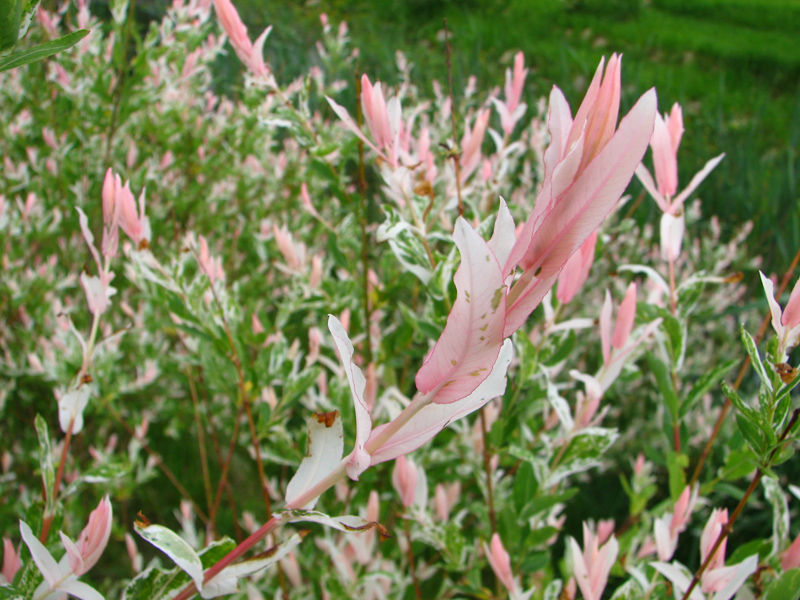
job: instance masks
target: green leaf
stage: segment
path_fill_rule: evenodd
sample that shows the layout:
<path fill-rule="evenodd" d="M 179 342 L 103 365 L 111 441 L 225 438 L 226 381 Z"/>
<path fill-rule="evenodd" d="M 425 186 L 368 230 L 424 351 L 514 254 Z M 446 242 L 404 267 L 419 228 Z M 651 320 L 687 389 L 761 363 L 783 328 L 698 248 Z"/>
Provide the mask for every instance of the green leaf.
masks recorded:
<path fill-rule="evenodd" d="M 722 385 L 723 392 L 743 417 L 752 422 L 758 421 L 759 414 L 745 403 L 743 399 L 739 396 L 738 392 L 731 387 L 727 382 L 723 382 Z"/>
<path fill-rule="evenodd" d="M 45 517 L 54 515 L 56 502 L 55 493 L 55 471 L 52 456 L 52 452 L 47 423 L 41 415 L 37 413 L 35 419 L 35 427 L 39 442 L 39 463 L 46 496 L 45 513 Z"/>
<path fill-rule="evenodd" d="M 667 408 L 672 418 L 673 422 L 679 422 L 680 403 L 673 385 L 672 378 L 668 366 L 664 363 L 652 352 L 646 352 L 647 360 L 651 370 L 656 378 L 656 383 Z"/>
<path fill-rule="evenodd" d="M 521 513 L 523 509 L 535 496 L 538 490 L 538 484 L 531 464 L 527 462 L 523 462 L 518 469 L 514 479 L 513 494 L 514 505 L 518 513 Z"/>
<path fill-rule="evenodd" d="M 560 337 L 557 345 L 553 348 L 551 353 L 545 355 L 540 361 L 547 366 L 552 367 L 565 360 L 572 352 L 576 344 L 577 338 L 576 334 L 574 330 L 570 330 Z"/>
<path fill-rule="evenodd" d="M 758 457 L 753 452 L 747 445 L 743 445 L 740 449 L 732 451 L 727 457 L 724 466 L 720 470 L 720 477 L 729 481 L 734 481 L 746 476 L 753 472 L 759 465 Z"/>
<path fill-rule="evenodd" d="M 689 393 L 680 406 L 680 416 L 684 417 L 703 396 L 720 382 L 727 372 L 739 362 L 738 359 L 733 359 L 716 366 L 697 380 Z"/>
<path fill-rule="evenodd" d="M 741 338 L 747 352 L 750 357 L 753 368 L 758 375 L 764 387 L 771 392 L 773 389 L 772 380 L 762 362 L 755 342 L 747 330 L 742 325 L 741 332 Z"/>
<path fill-rule="evenodd" d="M 10 585 L 0 585 L 0 600 L 23 600 L 23 595 Z"/>
<path fill-rule="evenodd" d="M 676 502 L 686 486 L 685 470 L 688 466 L 689 462 L 688 456 L 684 454 L 680 454 L 673 451 L 669 451 L 666 458 L 668 473 L 670 496 Z"/>
<path fill-rule="evenodd" d="M 800 600 L 800 568 L 796 568 L 785 572 L 768 586 L 762 600 Z"/>
<path fill-rule="evenodd" d="M 567 449 L 557 467 L 553 470 L 548 479 L 547 486 L 551 486 L 565 478 L 574 474 L 582 472 L 599 465 L 602 457 L 619 436 L 617 430 L 595 427 L 589 427 L 583 429 L 571 439 Z"/>
<path fill-rule="evenodd" d="M 644 592 L 638 582 L 634 579 L 630 579 L 616 590 L 610 600 L 639 600 L 644 598 Z"/>
<path fill-rule="evenodd" d="M 14 47 L 18 39 L 22 10 L 23 0 L 0 0 L 0 51 L 8 50 Z"/>
<path fill-rule="evenodd" d="M 177 534 L 169 529 L 160 525 L 152 524 L 141 528 L 137 522 L 134 529 L 144 539 L 166 554 L 184 571 L 191 577 L 198 589 L 202 587 L 203 579 L 203 566 L 197 553 L 186 541 Z"/>
<path fill-rule="evenodd" d="M 764 452 L 765 444 L 759 427 L 754 423 L 746 418 L 741 414 L 737 414 L 736 417 L 737 426 L 745 439 L 757 456 L 762 456 Z"/>
<path fill-rule="evenodd" d="M 91 32 L 88 30 L 78 30 L 58 39 L 47 42 L 17 53 L 0 60 L 0 72 L 15 68 L 44 59 L 66 49 L 70 48 Z"/>
<path fill-rule="evenodd" d="M 387 217 L 379 227 L 376 236 L 378 242 L 388 241 L 393 253 L 404 268 L 415 275 L 426 286 L 433 275 L 431 263 L 424 245 L 410 224 L 405 222 L 392 210 L 387 208 Z"/>

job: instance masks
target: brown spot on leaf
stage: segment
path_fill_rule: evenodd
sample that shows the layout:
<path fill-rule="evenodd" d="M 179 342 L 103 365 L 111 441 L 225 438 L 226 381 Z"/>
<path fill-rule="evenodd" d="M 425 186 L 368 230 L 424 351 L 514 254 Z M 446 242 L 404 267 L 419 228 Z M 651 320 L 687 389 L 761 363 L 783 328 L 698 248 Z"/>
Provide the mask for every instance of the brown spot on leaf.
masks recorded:
<path fill-rule="evenodd" d="M 787 363 L 779 363 L 775 365 L 776 373 L 779 375 L 784 384 L 789 384 L 796 378 L 797 374 L 797 368 L 793 367 Z"/>
<path fill-rule="evenodd" d="M 744 273 L 740 271 L 724 279 L 724 283 L 728 284 L 732 284 L 741 282 L 744 278 Z"/>
<path fill-rule="evenodd" d="M 428 180 L 422 180 L 414 187 L 413 192 L 417 195 L 422 196 L 426 196 L 432 200 L 434 199 L 434 190 L 431 184 Z"/>
<path fill-rule="evenodd" d="M 318 413 L 314 413 L 314 417 L 316 418 L 318 423 L 324 424 L 326 428 L 330 428 L 334 423 L 338 415 L 338 411 L 331 411 L 333 412 Z"/>
<path fill-rule="evenodd" d="M 344 527 L 349 531 L 359 532 L 363 532 L 373 528 L 377 529 L 379 535 L 380 541 L 385 541 L 391 537 L 386 527 L 377 522 L 373 521 L 374 522 L 369 522 L 361 526 L 353 527 L 343 524 Z"/>

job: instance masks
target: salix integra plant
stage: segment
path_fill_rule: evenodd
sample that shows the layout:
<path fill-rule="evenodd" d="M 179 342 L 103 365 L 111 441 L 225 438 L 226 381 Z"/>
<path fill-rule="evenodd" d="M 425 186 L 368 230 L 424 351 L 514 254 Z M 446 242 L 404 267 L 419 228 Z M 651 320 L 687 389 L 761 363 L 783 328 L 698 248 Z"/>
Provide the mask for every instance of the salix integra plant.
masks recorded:
<path fill-rule="evenodd" d="M 282 595 L 289 598 L 488 597 L 542 598 L 667 597 L 669 589 L 719 598 L 747 583 L 755 566 L 768 567 L 767 584 L 793 563 L 785 495 L 771 478 L 758 478 L 778 516 L 769 549 L 725 560 L 722 545 L 739 512 L 723 520 L 722 496 L 712 480 L 687 486 L 684 454 L 708 436 L 703 406 L 734 360 L 713 343 L 730 335 L 731 323 L 688 316 L 723 309 L 742 291 L 728 275 L 744 258 L 711 238 L 684 245 L 673 259 L 674 283 L 666 285 L 656 239 L 623 216 L 619 201 L 648 147 L 660 145 L 655 91 L 645 92 L 622 118 L 621 57 L 602 59 L 575 114 L 559 88 L 537 105 L 525 94 L 534 84 L 522 53 L 514 53 L 503 88 L 484 94 L 472 83 L 459 95 L 434 83 L 432 98 L 412 79 L 413 64 L 399 55 L 396 86 L 359 72 L 355 105 L 346 98 L 356 59 L 347 29 L 322 18 L 323 38 L 310 71 L 286 84 L 269 60 L 269 28 L 253 41 L 231 2 L 176 2 L 142 39 L 118 1 L 105 28 L 92 19 L 87 2 L 53 15 L 42 10 L 32 36 L 52 36 L 61 28 L 91 26 L 92 34 L 40 70 L 3 74 L 4 137 L 1 210 L 6 328 L 0 334 L 7 377 L 0 381 L 6 438 L 2 467 L 5 591 L 28 598 L 75 592 L 80 597 L 169 598 Z M 742 404 L 741 437 L 723 430 L 725 478 L 731 486 L 743 455 L 769 476 L 795 436 L 785 388 L 770 374 L 774 396 Z M 581 487 L 639 453 L 642 434 L 653 440 L 624 482 L 632 518 L 594 501 L 593 523 L 575 513 Z M 212 64 L 231 49 L 247 70 L 235 97 L 217 95 Z M 786 309 L 781 353 L 757 364 L 788 380 L 793 302 Z M 700 546 L 705 568 L 686 558 L 700 505 L 716 508 Z M 88 518 L 87 536 L 76 544 L 55 533 L 77 531 Z M 103 525 L 87 508 L 106 494 Z M 686 211 L 688 231 L 699 218 L 692 204 Z M 47 424 L 60 416 L 61 432 L 50 435 Z"/>

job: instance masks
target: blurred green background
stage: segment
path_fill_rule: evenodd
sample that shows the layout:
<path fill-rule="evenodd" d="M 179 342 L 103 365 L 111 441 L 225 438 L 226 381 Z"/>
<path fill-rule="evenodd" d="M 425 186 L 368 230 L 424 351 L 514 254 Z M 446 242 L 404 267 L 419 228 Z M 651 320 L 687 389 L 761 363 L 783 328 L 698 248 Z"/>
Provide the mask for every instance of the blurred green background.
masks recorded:
<path fill-rule="evenodd" d="M 442 39 L 443 21 L 446 17 L 452 37 L 454 92 L 459 94 L 471 73 L 477 76 L 480 91 L 503 85 L 505 67 L 511 65 L 515 51 L 522 50 L 531 69 L 524 94 L 530 107 L 557 83 L 575 108 L 601 56 L 623 52 L 624 109 L 649 87 L 658 87 L 660 112 L 667 112 L 675 101 L 684 105 L 685 132 L 679 154 L 681 188 L 709 158 L 726 151 L 727 157 L 698 189 L 705 215 L 717 214 L 728 233 L 750 219 L 755 226 L 748 243 L 752 252 L 763 256 L 765 271 L 785 270 L 800 245 L 800 212 L 797 183 L 798 143 L 800 136 L 800 0 L 309 0 L 301 3 L 276 0 L 236 0 L 236 4 L 254 39 L 269 23 L 275 26 L 266 46 L 267 58 L 284 84 L 316 61 L 315 43 L 321 32 L 319 13 L 327 12 L 333 25 L 347 20 L 353 45 L 360 49 L 357 69 L 391 84 L 396 80 L 395 51 L 401 49 L 415 66 L 411 76 L 427 93 L 434 79 L 446 82 L 446 57 Z M 229 59 L 221 63 L 217 81 L 221 89 L 236 89 L 240 67 L 231 51 Z M 162 16 L 164 0 L 138 0 L 138 17 L 145 20 Z M 636 212 L 637 219 L 657 222 L 656 203 L 646 199 Z"/>

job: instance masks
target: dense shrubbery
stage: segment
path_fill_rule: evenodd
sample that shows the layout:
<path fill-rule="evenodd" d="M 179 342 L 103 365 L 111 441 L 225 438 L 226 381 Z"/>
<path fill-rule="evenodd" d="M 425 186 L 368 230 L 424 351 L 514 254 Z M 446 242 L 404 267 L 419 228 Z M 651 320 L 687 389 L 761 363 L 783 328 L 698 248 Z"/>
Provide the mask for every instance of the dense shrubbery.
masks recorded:
<path fill-rule="evenodd" d="M 123 1 L 112 2 L 108 27 L 96 23 L 85 3 L 56 15 L 43 11 L 30 35 L 44 40 L 84 26 L 93 33 L 54 58 L 0 75 L 3 117 L 0 228 L 2 235 L 0 426 L 2 457 L 0 532 L 5 537 L 2 597 L 167 598 L 232 594 L 245 598 L 587 598 L 679 598 L 697 573 L 696 598 L 728 599 L 738 590 L 773 600 L 796 588 L 800 549 L 790 534 L 790 515 L 797 513 L 781 473 L 795 446 L 797 411 L 789 393 L 799 379 L 787 356 L 800 334 L 800 291 L 791 294 L 782 317 L 769 280 L 763 278 L 777 334 L 760 351 L 752 336 L 759 316 L 745 300 L 743 280 L 755 279 L 759 261 L 747 247 L 748 226 L 729 240 L 691 193 L 723 157 L 711 158 L 692 182 L 677 182 L 677 152 L 684 126 L 679 106 L 657 117 L 655 93 L 646 91 L 617 128 L 621 62 L 615 54 L 600 68 L 574 118 L 560 90 L 534 107 L 520 103 L 526 73 L 522 55 L 488 95 L 470 83 L 455 99 L 437 82 L 430 96 L 414 81 L 408 59 L 398 53 L 395 89 L 360 77 L 360 107 L 345 106 L 355 59 L 345 25 L 323 21 L 316 66 L 295 81 L 278 81 L 262 53 L 263 34 L 253 44 L 229 2 L 215 0 L 216 16 L 208 2 L 175 3 L 164 19 L 139 40 Z M 227 46 L 219 22 L 247 71 L 237 99 L 216 94 L 210 68 Z M 617 202 L 635 171 L 664 214 L 642 228 L 629 217 L 630 197 Z M 772 512 L 771 530 L 733 537 L 725 568 L 726 524 L 756 522 L 765 509 Z M 733 410 L 719 389 L 747 356 L 755 374 L 725 389 Z M 639 163 L 651 145 L 654 176 Z"/>

